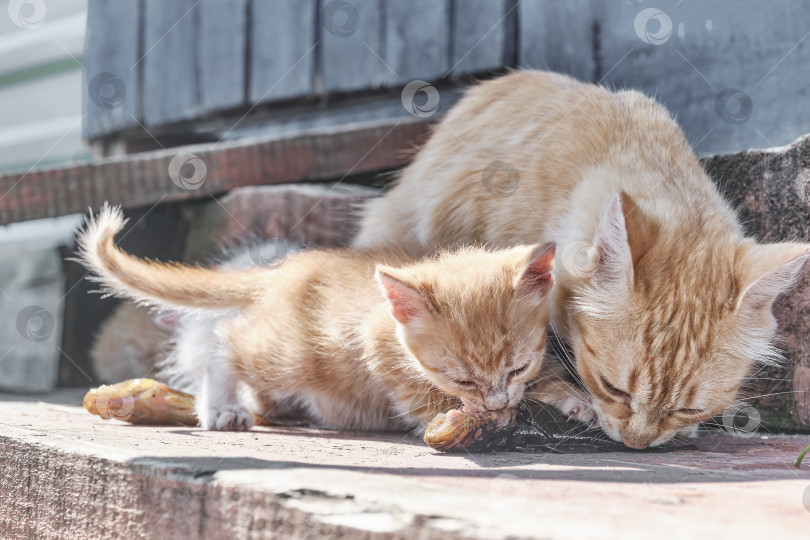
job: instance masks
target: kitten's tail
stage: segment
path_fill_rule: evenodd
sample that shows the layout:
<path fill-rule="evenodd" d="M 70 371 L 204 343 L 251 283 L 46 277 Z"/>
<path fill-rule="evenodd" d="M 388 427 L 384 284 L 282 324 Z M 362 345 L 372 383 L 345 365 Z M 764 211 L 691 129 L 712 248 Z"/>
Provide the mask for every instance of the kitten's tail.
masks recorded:
<path fill-rule="evenodd" d="M 250 303 L 256 290 L 255 271 L 222 271 L 198 267 L 140 259 L 127 254 L 115 245 L 114 237 L 123 228 L 125 221 L 121 209 L 105 204 L 97 216 L 91 217 L 87 225 L 78 238 L 80 262 L 97 276 L 95 280 L 101 283 L 115 294 L 141 302 L 162 307 L 208 309 L 228 309 L 241 307 Z"/>

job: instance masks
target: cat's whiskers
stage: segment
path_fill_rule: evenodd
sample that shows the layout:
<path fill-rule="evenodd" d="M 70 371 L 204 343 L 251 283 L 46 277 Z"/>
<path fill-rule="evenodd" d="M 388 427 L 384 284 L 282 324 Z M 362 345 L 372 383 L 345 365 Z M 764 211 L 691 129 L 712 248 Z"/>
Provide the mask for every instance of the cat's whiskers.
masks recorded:
<path fill-rule="evenodd" d="M 548 335 L 555 340 L 557 345 L 556 350 L 559 350 L 563 358 L 558 360 L 575 381 L 579 381 L 579 376 L 571 366 L 575 366 L 575 361 L 571 352 L 569 351 L 567 343 L 564 342 L 553 322 L 550 325 L 552 332 Z"/>
<path fill-rule="evenodd" d="M 564 429 L 557 419 L 555 414 L 556 408 L 551 405 L 525 395 L 522 399 L 531 402 L 533 402 L 541 407 L 542 409 L 550 414 L 558 430 Z M 531 407 L 526 407 L 531 417 L 533 424 L 535 420 Z"/>
<path fill-rule="evenodd" d="M 743 384 L 752 383 L 750 382 L 768 381 L 789 382 L 789 379 L 785 378 L 765 377 L 756 377 L 752 378 L 744 379 Z"/>
<path fill-rule="evenodd" d="M 793 390 L 791 391 L 787 391 L 767 393 L 754 396 L 738 397 L 737 400 L 741 402 L 743 401 L 773 396 L 779 395 L 792 394 L 799 394 L 810 393 L 810 391 L 806 390 Z"/>
<path fill-rule="evenodd" d="M 436 400 L 425 403 L 420 404 L 413 408 L 409 410 L 399 414 L 390 416 L 390 418 L 394 419 L 409 415 L 418 410 L 429 407 L 432 405 L 438 404 L 448 400 L 448 397 L 442 397 Z M 455 405 L 450 405 L 447 410 L 453 409 Z"/>

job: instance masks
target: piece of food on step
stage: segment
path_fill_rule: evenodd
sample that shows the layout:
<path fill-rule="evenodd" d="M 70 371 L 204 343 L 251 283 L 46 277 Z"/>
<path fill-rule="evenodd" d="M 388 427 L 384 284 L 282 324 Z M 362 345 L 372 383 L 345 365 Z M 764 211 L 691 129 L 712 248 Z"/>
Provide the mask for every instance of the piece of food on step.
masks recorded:
<path fill-rule="evenodd" d="M 139 378 L 93 388 L 83 397 L 83 406 L 91 413 L 106 419 L 113 418 L 133 424 L 152 425 L 197 426 L 199 422 L 195 413 L 195 397 L 149 378 Z M 310 421 L 302 416 L 302 411 L 293 405 L 277 402 L 265 416 L 254 414 L 255 425 L 293 427 L 309 426 Z"/>
<path fill-rule="evenodd" d="M 194 396 L 175 390 L 160 382 L 146 378 L 139 378 L 91 389 L 83 398 L 83 405 L 91 413 L 106 419 L 113 418 L 134 424 L 196 426 L 198 421 L 194 411 Z"/>
<path fill-rule="evenodd" d="M 432 448 L 444 451 L 454 451 L 463 450 L 484 439 L 488 434 L 496 429 L 496 424 L 493 418 L 480 414 L 476 414 L 455 410 L 451 410 L 446 413 L 440 413 L 427 425 L 423 439 Z"/>

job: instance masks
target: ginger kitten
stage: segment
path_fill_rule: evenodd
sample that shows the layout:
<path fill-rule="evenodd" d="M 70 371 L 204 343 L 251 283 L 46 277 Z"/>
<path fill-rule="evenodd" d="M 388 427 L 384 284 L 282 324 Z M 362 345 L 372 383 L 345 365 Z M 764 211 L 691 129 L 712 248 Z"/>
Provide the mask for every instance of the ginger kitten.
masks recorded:
<path fill-rule="evenodd" d="M 120 304 L 101 326 L 90 353 L 96 375 L 104 383 L 113 383 L 132 378 L 156 376 L 176 389 L 197 395 L 201 382 L 197 358 L 216 344 L 209 329 L 214 327 L 220 314 L 212 313 L 206 317 L 200 314 L 177 313 L 171 310 L 157 310 L 128 301 Z M 271 265 L 278 261 L 267 254 L 276 253 L 292 253 L 304 247 L 295 242 L 281 239 L 251 240 L 240 245 L 226 246 L 213 262 L 219 269 L 244 269 Z"/>
<path fill-rule="evenodd" d="M 120 210 L 105 207 L 80 236 L 82 262 L 114 293 L 153 306 L 202 314 L 221 313 L 205 331 L 216 337 L 214 349 L 201 351 L 200 370 L 205 373 L 196 413 L 206 429 L 248 429 L 254 418 L 237 399 L 237 384 L 248 383 L 265 404 L 299 402 L 324 426 L 340 429 L 388 430 L 421 428 L 438 413 L 462 403 L 467 411 L 491 415 L 501 426 L 509 421 L 514 407 L 523 399 L 525 386 L 539 379 L 544 355 L 555 245 L 523 246 L 492 252 L 470 246 L 415 263 L 400 255 L 378 255 L 347 250 L 301 252 L 291 256 L 278 267 L 228 271 L 146 261 L 132 257 L 115 247 L 113 239 L 124 223 Z M 534 388 L 532 397 L 542 397 L 541 389 Z"/>
<path fill-rule="evenodd" d="M 556 241 L 559 251 L 551 313 L 552 323 L 574 349 L 576 370 L 590 395 L 600 425 L 610 437 L 638 449 L 663 443 L 681 430 L 720 414 L 733 402 L 741 383 L 755 363 L 773 363 L 778 356 L 771 344 L 777 326 L 770 310 L 775 298 L 792 284 L 810 252 L 809 244 L 783 243 L 760 245 L 744 235 L 740 223 L 702 168 L 679 127 L 660 104 L 635 91 L 614 92 L 557 74 L 524 70 L 475 86 L 448 114 L 387 195 L 369 203 L 354 247 L 370 248 L 415 242 L 425 249 L 477 241 L 502 248 L 531 240 Z"/>

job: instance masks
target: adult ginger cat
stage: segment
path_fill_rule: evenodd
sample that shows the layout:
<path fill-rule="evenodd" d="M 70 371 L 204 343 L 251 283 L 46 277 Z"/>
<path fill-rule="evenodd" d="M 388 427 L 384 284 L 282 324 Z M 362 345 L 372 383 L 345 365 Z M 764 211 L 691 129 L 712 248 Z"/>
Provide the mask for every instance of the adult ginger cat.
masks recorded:
<path fill-rule="evenodd" d="M 146 261 L 129 256 L 114 245 L 114 237 L 124 224 L 120 211 L 105 207 L 80 236 L 80 254 L 85 265 L 114 293 L 149 305 L 205 315 L 205 321 L 214 321 L 212 347 L 195 358 L 205 376 L 195 407 L 202 426 L 209 429 L 248 429 L 254 418 L 237 399 L 237 384 L 248 383 L 266 407 L 294 400 L 325 426 L 340 429 L 385 430 L 421 428 L 437 414 L 461 403 L 468 412 L 486 414 L 501 426 L 509 421 L 514 407 L 525 397 L 554 401 L 555 384 L 542 391 L 542 371 L 555 245 L 521 246 L 492 252 L 471 246 L 413 263 L 403 255 L 377 255 L 346 250 L 300 252 L 291 256 L 278 267 L 228 271 Z M 207 317 L 213 310 L 223 315 L 216 318 Z"/>
<path fill-rule="evenodd" d="M 589 393 L 600 425 L 610 437 L 638 449 L 661 444 L 683 429 L 722 413 L 734 400 L 740 385 L 755 363 L 774 362 L 779 356 L 771 345 L 776 325 L 770 309 L 775 298 L 791 285 L 808 256 L 810 245 L 798 243 L 759 244 L 745 236 L 735 215 L 701 167 L 681 130 L 662 106 L 636 91 L 613 92 L 557 74 L 524 70 L 475 86 L 446 116 L 389 193 L 369 204 L 354 246 L 368 248 L 406 243 L 431 248 L 478 241 L 501 248 L 528 241 L 558 242 L 558 260 L 551 312 L 552 324 L 573 346 L 576 370 Z"/>

